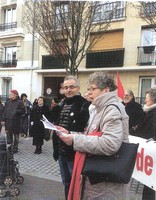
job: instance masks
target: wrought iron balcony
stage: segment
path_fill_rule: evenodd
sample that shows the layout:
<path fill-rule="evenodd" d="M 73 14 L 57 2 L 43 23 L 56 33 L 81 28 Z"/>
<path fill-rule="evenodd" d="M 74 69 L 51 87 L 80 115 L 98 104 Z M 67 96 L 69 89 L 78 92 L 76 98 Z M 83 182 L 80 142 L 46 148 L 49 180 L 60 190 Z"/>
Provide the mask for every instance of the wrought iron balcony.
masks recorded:
<path fill-rule="evenodd" d="M 0 60 L 0 67 L 3 68 L 10 68 L 18 66 L 17 65 L 17 60 Z"/>
<path fill-rule="evenodd" d="M 17 22 L 11 22 L 13 23 L 8 23 L 0 24 L 0 31 L 13 30 L 11 29 L 17 28 Z"/>
<path fill-rule="evenodd" d="M 125 18 L 125 3 L 124 1 L 108 2 L 107 1 L 103 3 L 102 2 L 101 0 L 100 9 L 97 9 L 97 12 L 95 14 L 94 22 L 100 22 L 111 19 L 112 20 L 116 20 Z"/>
<path fill-rule="evenodd" d="M 156 2 L 154 1 L 147 1 L 140 3 L 142 4 L 142 8 L 141 13 L 142 17 L 148 17 L 155 16 L 156 14 Z"/>
<path fill-rule="evenodd" d="M 122 67 L 124 63 L 124 48 L 120 49 L 115 49 L 100 51 L 89 52 L 87 53 L 86 62 L 86 68 L 98 68 L 115 67 Z"/>
<path fill-rule="evenodd" d="M 59 55 L 45 55 L 43 56 L 42 57 L 42 69 L 63 69 L 65 68 L 65 64 L 64 63 L 69 60 L 68 57 L 68 55 L 63 55 L 65 56 Z"/>
<path fill-rule="evenodd" d="M 156 65 L 156 53 L 155 46 L 139 46 L 138 49 L 138 53 L 137 64 L 142 66 L 151 65 Z"/>

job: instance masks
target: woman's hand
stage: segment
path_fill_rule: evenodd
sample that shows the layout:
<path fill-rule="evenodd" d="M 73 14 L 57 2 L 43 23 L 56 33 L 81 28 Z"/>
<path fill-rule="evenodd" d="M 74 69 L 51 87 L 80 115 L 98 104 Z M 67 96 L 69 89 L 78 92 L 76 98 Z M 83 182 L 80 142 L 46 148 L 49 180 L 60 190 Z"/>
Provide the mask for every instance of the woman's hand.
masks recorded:
<path fill-rule="evenodd" d="M 73 144 L 73 134 L 69 134 L 69 131 L 64 128 L 60 126 L 54 126 L 61 132 L 59 133 L 58 131 L 58 135 L 63 142 L 70 146 Z"/>
<path fill-rule="evenodd" d="M 73 134 L 62 134 L 64 135 L 60 134 L 59 136 L 61 140 L 65 143 L 70 146 L 72 146 L 73 142 Z"/>

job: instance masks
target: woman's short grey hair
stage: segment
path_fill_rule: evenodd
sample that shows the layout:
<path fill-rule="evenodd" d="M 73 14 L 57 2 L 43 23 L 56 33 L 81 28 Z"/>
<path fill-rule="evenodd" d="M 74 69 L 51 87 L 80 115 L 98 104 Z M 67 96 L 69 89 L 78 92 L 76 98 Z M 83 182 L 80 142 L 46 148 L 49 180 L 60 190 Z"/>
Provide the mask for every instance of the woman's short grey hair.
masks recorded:
<path fill-rule="evenodd" d="M 69 75 L 65 77 L 64 80 L 65 81 L 70 80 L 74 80 L 75 81 L 75 85 L 79 87 L 80 87 L 80 82 L 75 76 Z"/>
<path fill-rule="evenodd" d="M 89 77 L 89 79 L 88 84 L 90 85 L 95 84 L 98 88 L 103 89 L 108 87 L 111 90 L 109 91 L 113 91 L 117 89 L 116 82 L 115 84 L 114 78 L 113 76 L 109 74 L 105 74 L 104 72 L 96 72 L 92 74 Z"/>
<path fill-rule="evenodd" d="M 151 88 L 147 90 L 146 90 L 145 94 L 149 94 L 151 99 L 151 101 L 152 99 L 155 104 L 156 102 L 156 89 L 155 88 Z"/>

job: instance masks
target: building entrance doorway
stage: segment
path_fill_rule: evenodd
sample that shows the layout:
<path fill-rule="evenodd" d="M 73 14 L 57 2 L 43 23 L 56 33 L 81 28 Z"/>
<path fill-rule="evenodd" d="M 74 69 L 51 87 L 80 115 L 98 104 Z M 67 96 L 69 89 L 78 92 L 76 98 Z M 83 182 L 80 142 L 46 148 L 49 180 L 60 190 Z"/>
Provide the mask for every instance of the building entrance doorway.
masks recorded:
<path fill-rule="evenodd" d="M 43 93 L 45 97 L 48 104 L 50 105 L 51 101 L 53 98 L 57 98 L 61 99 L 62 97 L 62 96 L 59 92 L 62 82 L 63 84 L 64 77 L 44 77 L 44 93 Z"/>

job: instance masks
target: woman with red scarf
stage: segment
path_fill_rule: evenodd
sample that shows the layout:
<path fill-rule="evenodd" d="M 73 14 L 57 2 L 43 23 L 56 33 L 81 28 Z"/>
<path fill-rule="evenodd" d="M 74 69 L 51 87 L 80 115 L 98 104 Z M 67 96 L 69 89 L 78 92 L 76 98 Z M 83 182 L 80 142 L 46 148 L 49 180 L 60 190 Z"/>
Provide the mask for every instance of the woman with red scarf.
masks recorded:
<path fill-rule="evenodd" d="M 74 166 L 70 188 L 68 196 L 68 200 L 83 200 L 100 199 L 107 200 L 105 199 L 118 200 L 129 200 L 129 184 L 118 183 L 112 182 L 107 182 L 103 180 L 97 181 L 99 183 L 91 184 L 88 177 L 82 177 L 81 173 L 85 159 L 86 154 L 105 155 L 110 156 L 117 152 L 121 145 L 123 141 L 128 143 L 128 133 L 129 135 L 128 126 L 128 116 L 125 111 L 123 104 L 118 100 L 117 93 L 117 87 L 112 76 L 106 74 L 102 72 L 97 72 L 90 75 L 88 85 L 88 93 L 92 102 L 90 106 L 90 115 L 89 124 L 85 134 L 67 134 L 70 132 L 65 129 L 61 127 L 56 127 L 61 131 L 66 134 L 61 135 L 60 133 L 60 137 L 67 145 L 72 145 L 77 152 L 77 156 L 74 163 Z"/>

